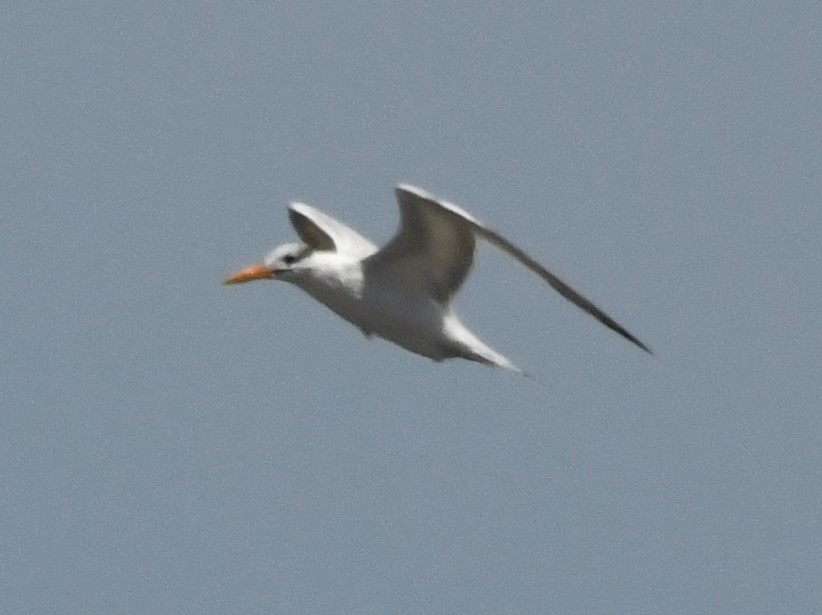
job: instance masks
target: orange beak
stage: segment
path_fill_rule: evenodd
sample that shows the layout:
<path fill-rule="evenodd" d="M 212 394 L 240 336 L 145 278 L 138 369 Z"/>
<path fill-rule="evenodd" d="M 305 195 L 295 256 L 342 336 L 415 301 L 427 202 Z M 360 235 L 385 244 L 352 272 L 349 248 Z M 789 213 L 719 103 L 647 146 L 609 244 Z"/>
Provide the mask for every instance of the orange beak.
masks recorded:
<path fill-rule="evenodd" d="M 256 263 L 226 278 L 223 283 L 228 285 L 247 282 L 260 279 L 274 279 L 276 272 L 262 263 Z"/>

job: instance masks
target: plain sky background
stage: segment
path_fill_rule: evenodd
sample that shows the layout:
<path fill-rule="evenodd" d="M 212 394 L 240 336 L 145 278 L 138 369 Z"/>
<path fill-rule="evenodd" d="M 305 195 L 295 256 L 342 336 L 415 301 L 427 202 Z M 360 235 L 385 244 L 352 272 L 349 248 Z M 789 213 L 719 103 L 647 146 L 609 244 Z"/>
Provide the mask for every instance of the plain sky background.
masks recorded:
<path fill-rule="evenodd" d="M 525 2 L 513 4 L 106 2 L 8 2 L 0 11 L 0 197 L 0 329 L 0 613 L 819 613 L 822 601 L 822 4 L 808 2 Z M 562 275 L 658 352 L 649 357 L 562 300 L 535 276 L 485 245 L 458 306 L 465 321 L 495 348 L 535 375 L 538 382 L 466 362 L 434 363 L 363 335 L 292 286 L 270 283 L 223 288 L 221 278 L 295 236 L 284 210 L 289 200 L 304 199 L 380 242 L 391 236 L 399 218 L 391 189 L 399 182 L 415 183 L 463 206 Z"/>

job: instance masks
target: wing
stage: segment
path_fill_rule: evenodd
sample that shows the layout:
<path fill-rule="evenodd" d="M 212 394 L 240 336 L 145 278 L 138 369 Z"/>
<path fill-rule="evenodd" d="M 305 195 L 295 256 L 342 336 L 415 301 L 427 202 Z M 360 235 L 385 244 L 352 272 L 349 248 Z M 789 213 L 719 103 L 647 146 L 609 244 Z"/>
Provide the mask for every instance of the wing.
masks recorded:
<path fill-rule="evenodd" d="M 306 204 L 294 202 L 289 205 L 289 217 L 300 238 L 312 249 L 318 251 L 334 251 L 360 258 L 364 258 L 377 250 L 376 246 L 352 229 L 324 213 Z"/>
<path fill-rule="evenodd" d="M 378 276 L 389 276 L 394 279 L 401 279 L 408 289 L 433 298 L 446 304 L 466 279 L 472 265 L 475 245 L 475 236 L 472 228 L 466 221 L 464 212 L 452 205 L 438 200 L 426 192 L 407 185 L 399 185 L 395 191 L 400 209 L 401 220 L 399 229 L 390 242 L 367 260 L 366 265 Z"/>
<path fill-rule="evenodd" d="M 598 320 L 603 324 L 648 353 L 652 353 L 648 347 L 592 302 L 507 239 L 455 205 L 437 200 L 433 195 L 408 185 L 400 185 L 397 190 L 403 216 L 400 232 L 384 249 L 374 255 L 374 259 L 385 253 L 385 258 L 407 257 L 416 250 L 436 255 L 425 259 L 438 264 L 440 274 L 450 275 L 451 293 L 455 292 L 466 276 L 470 267 L 474 235 L 478 236 L 510 255 L 538 275 L 566 299 Z M 421 242 L 413 240 L 420 232 L 419 227 L 431 226 L 430 220 L 437 220 L 434 225 L 440 233 L 427 235 L 428 240 L 419 247 Z M 461 242 L 462 251 L 447 248 Z M 444 239 L 451 243 L 433 247 L 429 244 L 439 243 Z M 465 239 L 466 234 L 473 236 L 469 240 Z"/>
<path fill-rule="evenodd" d="M 590 300 L 574 289 L 555 274 L 550 271 L 508 240 L 496 232 L 481 225 L 476 225 L 476 232 L 486 240 L 515 258 L 542 278 L 566 299 L 598 320 L 603 324 L 648 353 L 653 354 L 649 348 Z"/>

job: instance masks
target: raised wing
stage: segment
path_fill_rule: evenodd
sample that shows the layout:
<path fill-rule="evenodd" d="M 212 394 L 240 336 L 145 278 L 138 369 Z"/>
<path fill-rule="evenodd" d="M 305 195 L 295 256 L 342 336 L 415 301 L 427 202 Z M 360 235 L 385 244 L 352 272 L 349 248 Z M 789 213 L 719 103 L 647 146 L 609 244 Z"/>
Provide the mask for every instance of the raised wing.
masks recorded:
<path fill-rule="evenodd" d="M 399 185 L 395 191 L 400 208 L 401 218 L 399 229 L 390 242 L 367 260 L 366 265 L 376 276 L 402 280 L 404 288 L 432 297 L 442 303 L 446 303 L 462 284 L 469 273 L 473 260 L 475 241 L 474 231 L 466 221 L 464 212 L 449 204 L 437 200 L 430 194 L 407 185 Z"/>
<path fill-rule="evenodd" d="M 376 246 L 349 227 L 336 220 L 330 216 L 304 203 L 293 202 L 289 207 L 289 217 L 300 238 L 312 249 L 318 251 L 333 251 L 359 258 L 363 258 L 377 251 Z"/>
<path fill-rule="evenodd" d="M 507 253 L 538 275 L 566 299 L 598 320 L 603 324 L 645 351 L 651 353 L 648 347 L 592 302 L 503 236 L 488 227 L 454 204 L 437 200 L 433 195 L 409 185 L 400 185 L 396 190 L 402 213 L 402 223 L 399 233 L 385 248 L 371 258 L 388 260 L 401 259 L 413 264 L 415 258 L 433 266 L 432 271 L 435 282 L 450 290 L 449 296 L 457 290 L 467 275 L 472 259 L 474 243 L 473 236 L 478 236 Z M 425 239 L 418 238 L 421 233 Z"/>

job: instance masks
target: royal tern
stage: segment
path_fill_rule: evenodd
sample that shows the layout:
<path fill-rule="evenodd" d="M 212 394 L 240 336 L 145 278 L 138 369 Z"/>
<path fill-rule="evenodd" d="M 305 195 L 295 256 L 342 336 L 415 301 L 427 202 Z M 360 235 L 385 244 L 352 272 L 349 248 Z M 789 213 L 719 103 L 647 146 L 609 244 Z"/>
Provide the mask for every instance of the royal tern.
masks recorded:
<path fill-rule="evenodd" d="M 437 361 L 453 358 L 461 358 L 521 372 L 511 361 L 491 348 L 463 325 L 453 310 L 452 301 L 471 269 L 477 236 L 507 253 L 537 274 L 565 298 L 649 354 L 649 348 L 599 308 L 519 248 L 460 208 L 416 187 L 401 183 L 395 190 L 401 214 L 401 224 L 396 234 L 383 248 L 378 248 L 354 230 L 305 203 L 291 203 L 289 217 L 303 243 L 289 243 L 274 249 L 263 262 L 252 265 L 226 278 L 225 285 L 261 279 L 279 279 L 294 284 L 346 320 L 360 328 L 366 336 L 377 335 L 410 351 Z"/>

